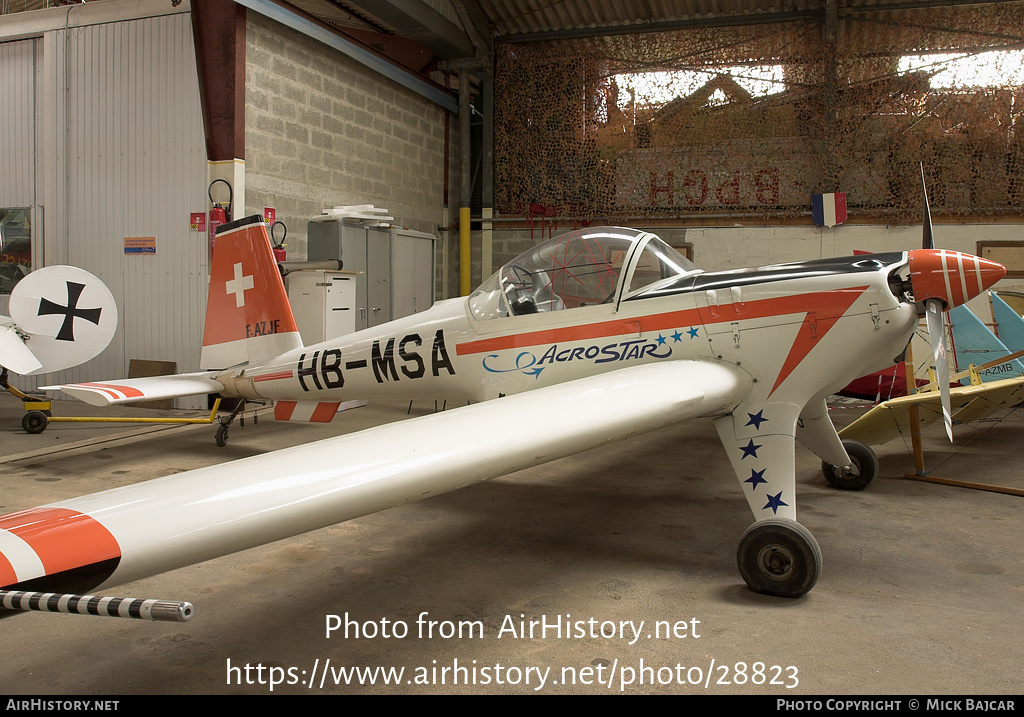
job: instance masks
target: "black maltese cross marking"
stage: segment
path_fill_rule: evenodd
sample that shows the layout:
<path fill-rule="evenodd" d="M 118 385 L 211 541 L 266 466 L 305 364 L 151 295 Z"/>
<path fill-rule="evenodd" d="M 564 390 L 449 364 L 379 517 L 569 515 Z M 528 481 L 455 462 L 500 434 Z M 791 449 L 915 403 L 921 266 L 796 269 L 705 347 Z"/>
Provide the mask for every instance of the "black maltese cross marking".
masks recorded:
<path fill-rule="evenodd" d="M 62 306 L 45 298 L 41 298 L 38 312 L 38 316 L 62 314 L 65 318 L 56 339 L 63 341 L 74 341 L 74 318 L 84 319 L 98 325 L 101 312 L 101 308 L 85 309 L 78 309 L 77 303 L 86 285 L 73 282 L 67 280 L 68 306 Z"/>

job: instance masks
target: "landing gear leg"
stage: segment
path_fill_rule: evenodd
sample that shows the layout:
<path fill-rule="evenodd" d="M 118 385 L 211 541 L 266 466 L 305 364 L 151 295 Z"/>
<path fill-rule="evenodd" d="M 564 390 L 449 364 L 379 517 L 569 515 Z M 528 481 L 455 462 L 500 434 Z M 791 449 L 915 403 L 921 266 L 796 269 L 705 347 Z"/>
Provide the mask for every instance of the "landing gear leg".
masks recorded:
<path fill-rule="evenodd" d="M 215 436 L 215 441 L 218 447 L 223 447 L 226 445 L 228 436 L 228 424 L 222 423 L 217 429 Z"/>
<path fill-rule="evenodd" d="M 220 419 L 220 423 L 215 435 L 215 440 L 218 447 L 225 447 L 228 437 L 228 430 L 230 425 L 244 408 L 246 403 L 246 399 L 240 399 L 227 419 Z"/>
<path fill-rule="evenodd" d="M 796 521 L 784 518 L 769 518 L 755 523 L 747 529 L 741 539 L 737 554 L 737 561 L 740 573 L 751 590 L 759 593 L 781 597 L 798 598 L 810 591 L 816 583 L 821 570 L 822 559 L 819 546 L 811 533 Z"/>
<path fill-rule="evenodd" d="M 220 424 L 215 435 L 216 444 L 220 447 L 224 447 L 228 439 L 228 431 L 235 418 L 239 416 L 240 425 L 244 427 L 244 416 L 240 416 L 245 407 L 249 403 L 254 403 L 258 405 L 266 405 L 266 401 L 241 399 L 226 419 L 219 419 Z M 253 418 L 254 425 L 258 425 L 258 414 L 254 413 Z"/>

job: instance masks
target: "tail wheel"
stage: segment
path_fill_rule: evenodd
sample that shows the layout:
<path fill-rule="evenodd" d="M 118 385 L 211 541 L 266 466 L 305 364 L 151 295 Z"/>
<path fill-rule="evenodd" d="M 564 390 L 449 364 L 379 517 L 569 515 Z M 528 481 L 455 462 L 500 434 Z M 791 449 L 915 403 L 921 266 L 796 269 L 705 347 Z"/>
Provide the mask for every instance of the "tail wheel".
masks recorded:
<path fill-rule="evenodd" d="M 754 523 L 748 527 L 741 539 L 737 553 L 737 563 L 743 579 L 754 592 L 781 597 L 798 598 L 810 591 L 817 582 L 821 569 L 822 561 L 820 549 L 813 535 L 804 527 L 795 521 L 782 518 L 772 518 Z"/>
<path fill-rule="evenodd" d="M 851 466 L 836 466 L 823 461 L 822 466 L 823 475 L 832 487 L 842 490 L 865 490 L 879 473 L 879 463 L 877 457 L 871 448 L 867 445 L 858 441 L 848 439 L 841 442 L 849 455 L 852 462 Z"/>

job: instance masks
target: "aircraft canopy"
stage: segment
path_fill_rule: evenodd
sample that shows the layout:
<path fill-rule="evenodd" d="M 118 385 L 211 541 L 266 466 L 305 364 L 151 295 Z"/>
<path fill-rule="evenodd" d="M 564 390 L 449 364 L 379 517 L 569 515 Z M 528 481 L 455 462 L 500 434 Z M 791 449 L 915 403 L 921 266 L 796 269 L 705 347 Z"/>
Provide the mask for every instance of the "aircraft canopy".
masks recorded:
<path fill-rule="evenodd" d="M 470 296 L 469 303 L 474 317 L 480 320 L 562 310 L 595 305 L 616 305 L 620 299 L 637 295 L 653 286 L 685 274 L 699 271 L 694 264 L 655 235 L 635 229 L 615 227 L 580 228 L 552 238 L 531 248 L 506 264 L 486 281 Z"/>

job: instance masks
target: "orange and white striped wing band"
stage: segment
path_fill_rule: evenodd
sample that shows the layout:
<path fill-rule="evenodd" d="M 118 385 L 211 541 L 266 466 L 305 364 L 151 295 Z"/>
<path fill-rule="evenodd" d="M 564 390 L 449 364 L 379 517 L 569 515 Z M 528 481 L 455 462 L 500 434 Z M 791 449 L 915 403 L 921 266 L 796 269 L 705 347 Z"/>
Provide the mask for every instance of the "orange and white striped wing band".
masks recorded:
<path fill-rule="evenodd" d="M 0 518 L 0 587 L 13 587 L 38 590 L 59 585 L 62 592 L 89 590 L 100 584 L 115 571 L 121 557 L 121 549 L 116 539 L 104 526 L 90 516 L 70 509 L 41 507 L 10 514 Z"/>

